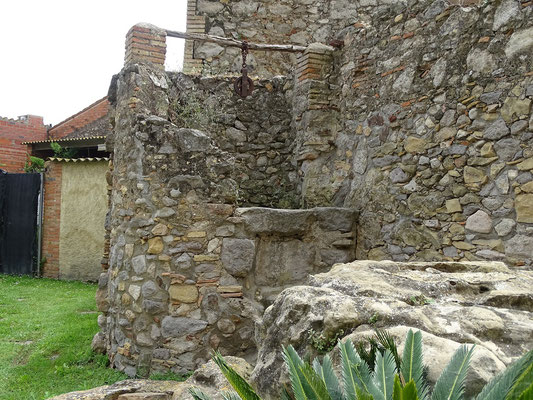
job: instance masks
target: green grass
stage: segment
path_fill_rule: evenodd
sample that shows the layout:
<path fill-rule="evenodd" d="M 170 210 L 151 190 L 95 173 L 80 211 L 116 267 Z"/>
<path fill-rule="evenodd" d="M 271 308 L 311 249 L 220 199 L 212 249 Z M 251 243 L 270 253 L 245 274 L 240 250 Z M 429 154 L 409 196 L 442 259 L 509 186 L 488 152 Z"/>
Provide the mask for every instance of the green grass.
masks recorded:
<path fill-rule="evenodd" d="M 96 307 L 94 297 L 97 286 L 90 284 L 0 275 L 0 399 L 4 400 L 25 399 L 43 399 L 66 392 L 81 390 L 112 383 L 127 378 L 124 374 L 106 367 L 108 361 L 106 356 L 94 354 L 91 350 L 90 346 L 93 335 L 98 331 Z"/>

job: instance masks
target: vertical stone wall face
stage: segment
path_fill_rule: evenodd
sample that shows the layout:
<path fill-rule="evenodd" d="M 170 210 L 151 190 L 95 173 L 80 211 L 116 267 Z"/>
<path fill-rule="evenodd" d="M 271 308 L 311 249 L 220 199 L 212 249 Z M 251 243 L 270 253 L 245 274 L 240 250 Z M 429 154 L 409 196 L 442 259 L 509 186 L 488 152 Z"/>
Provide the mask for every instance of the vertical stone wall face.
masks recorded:
<path fill-rule="evenodd" d="M 512 265 L 531 265 L 533 256 L 532 176 L 533 26 L 531 3 L 508 0 L 486 3 L 470 2 L 466 8 L 443 1 L 375 1 L 310 3 L 256 2 L 245 0 L 232 2 L 198 1 L 194 12 L 204 16 L 207 32 L 228 36 L 228 30 L 238 32 L 253 41 L 284 42 L 278 34 L 310 41 L 328 37 L 342 39 L 340 49 L 314 43 L 293 62 L 294 78 L 279 77 L 257 81 L 255 94 L 244 101 L 233 94 L 230 79 L 167 74 L 149 59 L 128 62 L 110 90 L 114 131 L 108 142 L 114 153 L 109 231 L 109 270 L 101 276 L 97 301 L 104 315 L 99 318 L 102 334 L 113 365 L 131 375 L 157 370 L 190 371 L 206 360 L 210 349 L 254 359 L 253 321 L 283 288 L 305 282 L 309 274 L 352 259 L 435 260 L 501 259 Z M 229 66 L 231 50 L 203 47 L 210 72 Z M 275 53 L 255 70 L 265 75 L 286 69 L 286 56 Z M 300 19 L 316 13 L 318 17 L 301 26 Z M 277 210 L 258 207 L 308 208 L 304 210 Z M 148 28 L 147 34 L 159 35 L 157 29 Z"/>
<path fill-rule="evenodd" d="M 507 0 L 480 4 L 464 8 L 443 1 L 427 2 L 415 1 L 395 2 L 385 6 L 358 7 L 358 23 L 345 30 L 343 50 L 335 52 L 335 70 L 326 83 L 335 91 L 332 114 L 339 122 L 333 148 L 315 160 L 312 168 L 303 170 L 303 187 L 312 187 L 313 191 L 304 191 L 304 203 L 342 205 L 361 210 L 357 258 L 405 260 L 503 260 L 513 265 L 531 265 L 533 257 L 533 174 L 533 119 L 531 110 L 533 98 L 533 8 L 530 2 Z"/>
<path fill-rule="evenodd" d="M 338 36 L 341 31 L 356 22 L 358 2 L 343 0 L 320 1 L 298 0 L 272 0 L 260 1 L 242 0 L 234 1 L 188 0 L 189 9 L 205 20 L 205 33 L 258 43 L 307 45 L 316 42 L 327 43 Z M 241 66 L 240 48 L 225 48 L 217 44 L 194 42 L 193 60 L 202 60 L 203 65 L 191 64 L 198 74 L 224 74 L 230 72 L 240 72 Z M 252 74 L 264 77 L 286 74 L 294 70 L 296 63 L 296 55 L 277 52 L 253 52 L 247 62 L 253 69 Z M 198 28 L 198 20 L 190 17 L 187 24 L 192 28 Z M 188 72 L 189 65 L 186 57 L 184 68 Z"/>
<path fill-rule="evenodd" d="M 169 369 L 177 373 L 191 371 L 208 359 L 210 349 L 254 359 L 256 351 L 253 337 L 254 322 L 284 287 L 305 282 L 309 274 L 326 270 L 334 263 L 351 260 L 355 257 L 355 211 L 344 209 L 280 210 L 242 206 L 295 207 L 299 204 L 297 167 L 292 161 L 294 137 L 290 101 L 293 85 L 292 80 L 279 78 L 257 82 L 253 96 L 245 101 L 233 93 L 231 80 L 193 78 L 180 74 L 167 74 L 147 64 L 128 65 L 115 80 L 109 97 L 117 100 L 113 104 L 114 131 L 108 142 L 113 148 L 112 192 L 108 226 L 110 233 L 109 269 L 100 278 L 97 302 L 104 314 L 99 320 L 108 353 L 114 366 L 131 375 Z"/>
<path fill-rule="evenodd" d="M 169 108 L 169 118 L 175 125 L 207 132 L 216 147 L 227 153 L 226 162 L 229 175 L 227 180 L 223 182 L 225 201 L 245 206 L 254 206 L 294 208 L 299 206 L 297 169 L 292 156 L 294 149 L 295 131 L 292 126 L 292 95 L 293 83 L 292 79 L 284 77 L 256 82 L 256 90 L 252 101 L 239 99 L 233 90 L 233 79 L 191 77 L 183 74 L 170 74 L 170 91 L 172 98 Z"/>

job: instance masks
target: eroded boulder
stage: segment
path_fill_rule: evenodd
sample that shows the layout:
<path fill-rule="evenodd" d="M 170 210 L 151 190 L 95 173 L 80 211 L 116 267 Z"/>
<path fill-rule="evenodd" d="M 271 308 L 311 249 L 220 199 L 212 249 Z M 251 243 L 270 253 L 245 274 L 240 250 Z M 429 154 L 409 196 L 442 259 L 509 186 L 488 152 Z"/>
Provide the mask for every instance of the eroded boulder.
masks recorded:
<path fill-rule="evenodd" d="M 485 383 L 519 356 L 533 347 L 533 271 L 511 270 L 501 262 L 449 262 L 403 263 L 388 261 L 356 261 L 348 264 L 337 264 L 330 272 L 311 276 L 309 286 L 298 286 L 284 290 L 256 325 L 256 339 L 259 350 L 257 363 L 252 378 L 259 391 L 267 398 L 277 398 L 281 384 L 289 383 L 281 356 L 281 346 L 293 345 L 300 354 L 317 355 L 314 332 L 321 333 L 324 339 L 349 336 L 356 343 L 377 328 L 390 330 L 399 339 L 403 340 L 409 328 L 422 331 L 426 360 L 430 367 L 429 380 L 433 383 L 457 347 L 463 344 L 477 344 L 467 387 L 467 396 L 478 392 Z"/>
<path fill-rule="evenodd" d="M 156 381 L 140 379 L 122 381 L 111 385 L 98 387 L 88 390 L 68 393 L 51 398 L 51 400 L 110 400 L 114 399 L 121 400 L 135 399 L 152 400 L 193 400 L 188 390 L 195 387 L 207 394 L 214 400 L 222 400 L 222 392 L 232 389 L 216 364 L 212 360 L 197 369 L 194 374 L 184 382 L 170 381 Z M 226 356 L 226 360 L 242 377 L 249 380 L 253 367 L 241 358 Z"/>
<path fill-rule="evenodd" d="M 191 400 L 194 398 L 189 394 L 189 389 L 196 388 L 208 395 L 212 400 L 223 400 L 222 392 L 233 389 L 214 361 L 210 360 L 195 371 L 194 374 L 175 390 L 173 395 L 172 400 Z M 244 379 L 249 380 L 253 367 L 243 359 L 226 355 L 225 359 L 231 367 L 237 371 Z"/>

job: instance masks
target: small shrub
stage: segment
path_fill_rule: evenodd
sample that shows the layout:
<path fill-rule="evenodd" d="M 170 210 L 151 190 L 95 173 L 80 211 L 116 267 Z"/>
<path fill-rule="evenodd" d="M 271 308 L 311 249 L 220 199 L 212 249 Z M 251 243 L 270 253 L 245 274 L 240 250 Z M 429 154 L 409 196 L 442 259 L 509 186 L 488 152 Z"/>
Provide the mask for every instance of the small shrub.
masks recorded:
<path fill-rule="evenodd" d="M 310 330 L 308 336 L 308 337 L 313 348 L 317 350 L 320 353 L 326 353 L 332 350 L 335 346 L 340 338 L 344 337 L 344 330 L 340 330 L 331 336 L 325 336 L 324 333 L 319 333 L 313 330 Z"/>
<path fill-rule="evenodd" d="M 369 318 L 368 323 L 369 325 L 373 325 L 377 323 L 380 317 L 380 314 L 377 312 L 376 312 Z"/>
<path fill-rule="evenodd" d="M 185 98 L 179 99 L 172 102 L 169 108 L 170 118 L 172 122 L 180 127 L 207 131 L 210 126 L 216 118 L 216 113 L 213 106 L 206 104 L 205 99 L 201 99 L 197 93 L 193 91 Z"/>
<path fill-rule="evenodd" d="M 40 173 L 44 171 L 44 167 L 45 162 L 44 159 L 37 157 L 32 156 L 28 156 L 28 159 L 25 164 L 24 168 L 24 172 L 29 173 Z"/>
<path fill-rule="evenodd" d="M 77 154 L 77 150 L 75 149 L 68 148 L 64 148 L 57 143 L 53 142 L 49 144 L 54 153 L 54 156 L 60 158 L 68 158 L 66 159 L 72 158 Z"/>

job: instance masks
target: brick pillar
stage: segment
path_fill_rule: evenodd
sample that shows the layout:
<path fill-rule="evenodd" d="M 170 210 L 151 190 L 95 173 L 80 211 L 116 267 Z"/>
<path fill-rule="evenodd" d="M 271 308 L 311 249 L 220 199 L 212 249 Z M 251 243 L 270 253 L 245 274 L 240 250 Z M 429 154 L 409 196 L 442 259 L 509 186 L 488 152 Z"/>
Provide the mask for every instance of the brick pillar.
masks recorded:
<path fill-rule="evenodd" d="M 197 0 L 188 0 L 187 7 L 187 22 L 186 29 L 187 33 L 206 33 L 206 24 L 205 17 L 203 16 L 196 15 L 197 7 Z M 203 60 L 194 58 L 194 41 L 190 40 L 186 40 L 185 44 L 184 61 L 183 72 L 187 74 L 200 74 L 203 64 Z"/>
<path fill-rule="evenodd" d="M 144 23 L 139 23 L 132 27 L 127 34 L 126 39 L 125 66 L 138 63 L 148 63 L 160 69 L 164 69 L 165 56 L 166 52 L 166 32 L 163 30 L 153 25 Z"/>
<path fill-rule="evenodd" d="M 333 48 L 319 43 L 315 43 L 308 46 L 306 50 L 298 58 L 298 63 L 296 71 L 298 83 L 300 85 L 305 85 L 308 93 L 308 108 L 311 109 L 323 108 L 330 105 L 328 77 L 331 74 L 333 66 Z"/>
<path fill-rule="evenodd" d="M 330 82 L 330 77 L 333 70 L 333 48 L 325 45 L 316 43 L 310 45 L 298 58 L 296 73 L 295 97 L 294 101 L 295 107 L 294 121 L 298 135 L 296 139 L 295 156 L 298 162 L 299 172 L 302 179 L 300 188 L 304 205 L 311 206 L 322 205 L 324 201 L 332 201 L 328 198 L 316 198 L 314 188 L 324 188 L 316 193 L 328 193 L 327 186 L 331 184 L 329 180 L 322 181 L 316 178 L 316 171 L 320 171 L 326 158 L 335 150 L 335 137 L 339 129 L 338 116 L 335 93 Z"/>
<path fill-rule="evenodd" d="M 46 259 L 41 272 L 43 277 L 54 278 L 59 278 L 59 252 L 60 230 L 61 206 L 62 170 L 62 163 L 49 161 L 46 165 L 46 171 L 44 175 L 44 199 L 43 222 L 42 257 Z"/>

